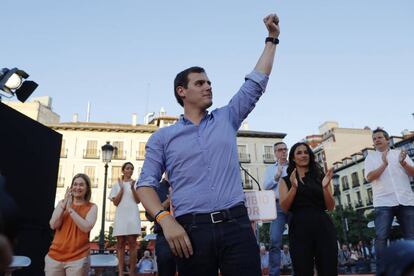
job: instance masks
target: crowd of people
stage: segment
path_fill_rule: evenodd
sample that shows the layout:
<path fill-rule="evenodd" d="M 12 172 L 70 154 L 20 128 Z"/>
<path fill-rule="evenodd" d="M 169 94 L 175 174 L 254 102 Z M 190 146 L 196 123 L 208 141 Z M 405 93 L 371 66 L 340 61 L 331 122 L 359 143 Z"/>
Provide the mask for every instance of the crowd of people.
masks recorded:
<path fill-rule="evenodd" d="M 300 276 L 312 276 L 316 269 L 318 276 L 332 276 L 338 274 L 338 266 L 355 272 L 359 266 L 372 252 L 360 244 L 350 248 L 345 244 L 338 250 L 336 233 L 332 220 L 327 211 L 332 211 L 335 207 L 331 184 L 333 169 L 323 170 L 315 160 L 314 153 L 308 144 L 301 142 L 294 144 L 289 150 L 285 143 L 279 142 L 274 145 L 276 162 L 267 169 L 264 178 L 264 188 L 275 192 L 277 217 L 271 224 L 269 254 L 264 247 L 259 248 L 245 205 L 245 198 L 241 184 L 236 138 L 237 132 L 264 92 L 272 69 L 279 35 L 279 18 L 273 13 L 263 19 L 268 33 L 263 51 L 251 73 L 246 76 L 243 84 L 227 105 L 210 112 L 206 111 L 212 104 L 212 83 L 202 67 L 191 67 L 178 73 L 174 81 L 174 94 L 178 103 L 183 107 L 184 113 L 176 124 L 157 130 L 147 142 L 145 162 L 138 180 L 132 178 L 134 167 L 129 161 L 122 166 L 122 177 L 113 186 L 109 198 L 116 207 L 114 234 L 117 238 L 118 270 L 121 276 L 126 269 L 132 274 L 158 271 L 161 276 L 174 275 L 176 271 L 182 276 L 192 275 L 205 276 L 217 275 L 219 270 L 222 275 L 261 275 L 263 267 L 268 266 L 269 274 L 273 276 L 285 272 Z M 373 141 L 377 151 L 368 155 L 365 162 L 365 178 L 372 183 L 374 197 L 377 268 L 379 272 L 387 269 L 382 260 L 390 230 L 393 216 L 398 217 L 405 239 L 414 239 L 414 195 L 411 189 L 409 177 L 414 175 L 414 164 L 404 151 L 389 149 L 389 136 L 384 130 L 378 129 L 373 132 Z M 89 233 L 95 224 L 97 216 L 97 206 L 91 202 L 91 182 L 86 174 L 76 174 L 63 199 L 57 205 L 50 220 L 50 227 L 55 231 L 54 238 L 45 259 L 45 275 L 87 275 L 90 268 Z M 154 221 L 157 235 L 156 246 L 156 264 L 148 250 L 138 262 L 136 241 L 141 232 L 138 202 L 144 206 L 148 218 Z M 289 245 L 282 246 L 282 234 L 289 224 Z M 125 255 L 126 243 L 129 248 L 129 268 L 125 269 Z"/>

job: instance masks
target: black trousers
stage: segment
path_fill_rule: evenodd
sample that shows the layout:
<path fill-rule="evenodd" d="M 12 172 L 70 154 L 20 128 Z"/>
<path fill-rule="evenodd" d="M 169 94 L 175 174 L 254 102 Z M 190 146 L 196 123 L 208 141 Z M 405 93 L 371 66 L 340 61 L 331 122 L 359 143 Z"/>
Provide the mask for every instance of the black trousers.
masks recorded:
<path fill-rule="evenodd" d="M 324 211 L 309 208 L 305 209 L 295 210 L 290 218 L 289 227 L 289 239 L 292 262 L 295 275 L 302 276 L 313 276 L 315 266 L 319 276 L 333 276 L 338 275 L 337 268 L 337 258 L 338 254 L 337 243 L 337 235 L 332 221 L 328 214 Z"/>
<path fill-rule="evenodd" d="M 157 232 L 157 237 L 155 245 L 155 250 L 157 258 L 158 275 L 161 276 L 175 276 L 176 272 L 176 265 L 175 258 L 170 248 L 168 243 L 165 238 L 162 231 L 158 233 Z"/>
<path fill-rule="evenodd" d="M 214 224 L 210 223 L 199 223 L 183 222 L 178 216 L 177 221 L 187 230 L 195 254 L 188 259 L 184 258 L 177 258 L 178 271 L 180 276 L 217 276 L 219 269 L 222 276 L 262 276 L 259 248 L 251 226 L 251 224 L 246 211 L 245 215 L 222 222 Z"/>

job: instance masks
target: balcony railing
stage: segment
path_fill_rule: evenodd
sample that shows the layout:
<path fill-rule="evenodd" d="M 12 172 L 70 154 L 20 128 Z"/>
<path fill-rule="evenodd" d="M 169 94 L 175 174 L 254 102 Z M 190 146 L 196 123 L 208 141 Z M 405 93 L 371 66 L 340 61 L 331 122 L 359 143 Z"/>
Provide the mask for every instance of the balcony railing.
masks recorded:
<path fill-rule="evenodd" d="M 265 153 L 267 154 L 263 154 L 263 162 L 266 163 L 274 163 L 275 161 L 275 159 L 274 154 L 270 153 Z"/>
<path fill-rule="evenodd" d="M 373 205 L 373 201 L 372 198 L 367 198 L 366 201 L 366 206 L 372 206 Z"/>
<path fill-rule="evenodd" d="M 60 158 L 67 158 L 67 155 L 68 149 L 62 149 L 60 153 Z"/>
<path fill-rule="evenodd" d="M 352 186 L 353 188 L 361 186 L 360 185 L 360 183 L 358 179 L 357 181 L 353 181 L 352 184 Z"/>
<path fill-rule="evenodd" d="M 353 207 L 352 203 L 347 203 L 346 207 L 350 209 L 353 209 Z"/>
<path fill-rule="evenodd" d="M 114 221 L 115 216 L 115 212 L 111 211 L 106 211 L 105 218 L 106 221 L 112 221 L 110 222 Z"/>
<path fill-rule="evenodd" d="M 251 162 L 250 155 L 251 154 L 245 153 L 240 153 L 238 154 L 239 158 L 239 161 L 242 163 L 249 163 Z"/>
<path fill-rule="evenodd" d="M 64 187 L 65 182 L 65 178 L 63 177 L 58 177 L 57 183 L 57 187 Z"/>
<path fill-rule="evenodd" d="M 86 159 L 99 159 L 100 157 L 100 151 L 96 150 L 93 150 L 87 149 L 83 151 L 83 158 Z"/>
<path fill-rule="evenodd" d="M 360 208 L 364 206 L 362 200 L 357 200 L 357 202 L 356 200 L 354 204 L 355 208 Z"/>
<path fill-rule="evenodd" d="M 343 184 L 342 187 L 343 192 L 344 191 L 349 190 L 349 185 L 347 184 Z"/>
<path fill-rule="evenodd" d="M 137 151 L 136 154 L 136 160 L 144 160 L 145 158 L 145 151 L 143 150 L 139 150 L 141 151 Z"/>
<path fill-rule="evenodd" d="M 245 189 L 249 190 L 253 189 L 252 180 L 248 178 L 244 180 L 243 183 L 243 189 Z"/>
<path fill-rule="evenodd" d="M 114 151 L 112 158 L 112 159 L 117 160 L 125 160 L 126 158 L 126 151 Z"/>

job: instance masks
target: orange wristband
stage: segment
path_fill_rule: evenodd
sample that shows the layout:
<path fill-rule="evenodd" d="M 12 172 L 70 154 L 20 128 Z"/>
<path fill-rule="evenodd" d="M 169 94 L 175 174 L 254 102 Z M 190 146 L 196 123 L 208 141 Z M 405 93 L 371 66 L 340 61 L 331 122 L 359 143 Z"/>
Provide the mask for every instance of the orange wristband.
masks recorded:
<path fill-rule="evenodd" d="M 156 217 L 157 224 L 158 223 L 160 223 L 160 220 L 166 216 L 171 214 L 170 213 L 169 211 L 165 211 L 163 212 Z"/>

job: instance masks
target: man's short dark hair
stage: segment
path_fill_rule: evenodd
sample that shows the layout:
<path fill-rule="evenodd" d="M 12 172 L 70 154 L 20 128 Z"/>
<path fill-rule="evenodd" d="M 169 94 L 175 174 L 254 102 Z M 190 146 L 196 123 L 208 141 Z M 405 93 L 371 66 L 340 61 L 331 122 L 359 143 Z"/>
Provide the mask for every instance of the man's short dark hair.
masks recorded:
<path fill-rule="evenodd" d="M 177 87 L 181 86 L 185 88 L 187 88 L 189 79 L 188 80 L 188 75 L 192 73 L 205 73 L 205 70 L 201 67 L 195 66 L 186 69 L 178 73 L 175 78 L 174 83 L 174 93 L 177 101 L 181 106 L 185 106 L 184 105 L 182 98 L 178 95 L 177 90 L 176 92 Z"/>
<path fill-rule="evenodd" d="M 386 140 L 389 140 L 390 138 L 388 133 L 384 130 L 380 128 L 376 128 L 373 132 L 372 136 L 373 135 L 380 132 L 383 133 L 384 136 Z"/>
<path fill-rule="evenodd" d="M 282 144 L 286 145 L 286 143 L 281 141 L 282 142 L 277 142 L 274 144 L 274 148 L 279 145 Z"/>

